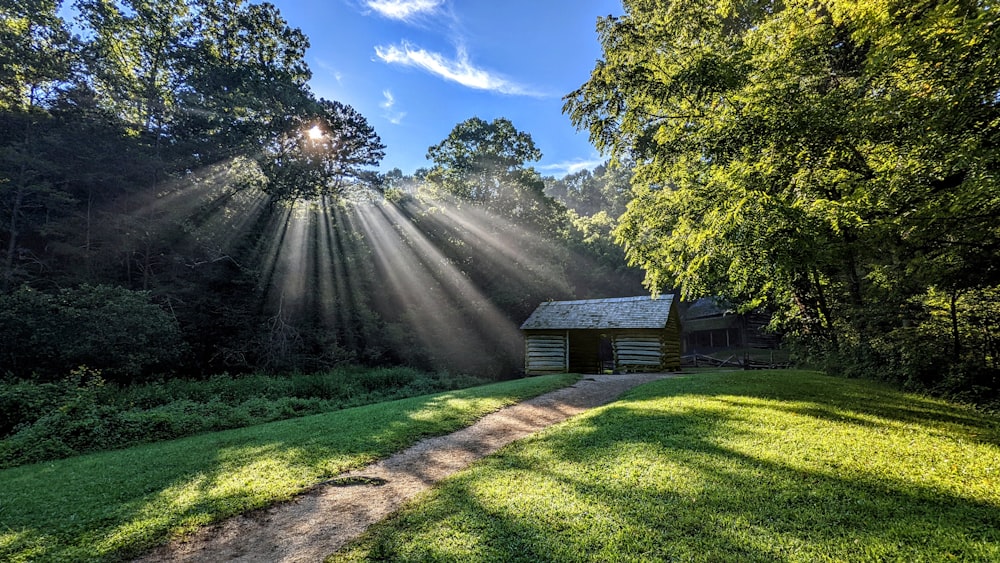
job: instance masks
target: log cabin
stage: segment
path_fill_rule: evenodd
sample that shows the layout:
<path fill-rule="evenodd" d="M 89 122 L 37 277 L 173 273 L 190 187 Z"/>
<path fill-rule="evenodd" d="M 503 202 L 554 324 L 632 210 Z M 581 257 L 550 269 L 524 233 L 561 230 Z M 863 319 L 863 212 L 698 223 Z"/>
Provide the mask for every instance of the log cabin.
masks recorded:
<path fill-rule="evenodd" d="M 547 302 L 541 304 L 521 326 L 525 341 L 525 373 L 530 374 L 563 373 L 592 373 L 650 371 L 668 371 L 680 369 L 680 319 L 674 296 L 662 295 L 655 298 L 646 295 L 633 297 Z"/>

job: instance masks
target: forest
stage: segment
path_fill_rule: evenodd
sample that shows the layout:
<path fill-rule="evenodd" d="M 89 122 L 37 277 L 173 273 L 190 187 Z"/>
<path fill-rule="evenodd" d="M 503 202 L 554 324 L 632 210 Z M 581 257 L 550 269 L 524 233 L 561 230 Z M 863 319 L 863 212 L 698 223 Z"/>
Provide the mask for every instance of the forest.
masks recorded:
<path fill-rule="evenodd" d="M 992 1 L 624 2 L 625 15 L 597 20 L 603 55 L 579 89 L 566 95 L 564 112 L 609 159 L 605 165 L 561 178 L 544 177 L 532 166 L 542 157 L 530 135 L 506 119 L 468 118 L 427 151 L 428 169 L 378 172 L 386 148 L 366 118 L 349 105 L 316 97 L 309 88 L 308 39 L 271 4 L 236 0 L 76 0 L 74 20 L 65 20 L 58 0 L 3 1 L 0 59 L 0 374 L 7 381 L 56 382 L 82 370 L 118 384 L 230 373 L 312 373 L 343 365 L 400 366 L 501 378 L 516 376 L 522 363 L 517 326 L 541 300 L 677 292 L 685 298 L 717 296 L 742 311 L 766 309 L 800 362 L 845 375 L 877 378 L 982 404 L 997 399 L 1000 386 L 1000 194 L 996 184 L 1000 139 L 1000 47 L 997 6 Z"/>
<path fill-rule="evenodd" d="M 503 378 L 516 375 L 521 364 L 517 326 L 542 299 L 642 293 L 641 272 L 628 266 L 610 234 L 629 194 L 628 174 L 604 167 L 559 179 L 541 177 L 530 165 L 541 157 L 530 136 L 503 118 L 487 122 L 473 116 L 427 152 L 433 167 L 410 174 L 377 172 L 385 147 L 364 116 L 343 103 L 316 98 L 308 88 L 307 37 L 286 22 L 274 5 L 233 0 L 84 1 L 73 3 L 77 17 L 67 22 L 57 1 L 5 2 L 0 50 L 0 244 L 0 376 L 46 382 L 60 380 L 82 366 L 109 382 L 124 383 L 215 374 L 314 372 L 345 364 L 401 365 Z"/>

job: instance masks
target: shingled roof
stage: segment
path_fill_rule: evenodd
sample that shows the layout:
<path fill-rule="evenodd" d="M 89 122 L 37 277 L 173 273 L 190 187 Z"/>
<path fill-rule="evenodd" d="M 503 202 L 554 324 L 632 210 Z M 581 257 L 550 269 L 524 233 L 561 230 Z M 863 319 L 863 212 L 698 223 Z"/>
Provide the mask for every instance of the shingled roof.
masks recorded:
<path fill-rule="evenodd" d="M 647 295 L 634 297 L 566 301 L 543 302 L 521 326 L 521 330 L 546 330 L 550 329 L 567 330 L 590 329 L 661 329 L 666 326 L 673 303 L 673 295 L 661 295 L 656 300 Z"/>
<path fill-rule="evenodd" d="M 715 298 L 709 297 L 707 298 L 700 298 L 692 302 L 688 303 L 686 307 L 682 303 L 681 310 L 681 315 L 683 320 L 690 320 L 711 317 L 718 317 L 735 314 L 734 310 Z"/>

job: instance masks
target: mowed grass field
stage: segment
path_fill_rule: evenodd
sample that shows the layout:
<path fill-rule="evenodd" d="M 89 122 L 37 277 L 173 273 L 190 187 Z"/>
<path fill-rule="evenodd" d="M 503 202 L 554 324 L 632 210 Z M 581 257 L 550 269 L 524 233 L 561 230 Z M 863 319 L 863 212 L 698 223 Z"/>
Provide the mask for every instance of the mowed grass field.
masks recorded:
<path fill-rule="evenodd" d="M 424 437 L 443 434 L 468 426 L 484 415 L 524 399 L 571 384 L 577 376 L 565 375 L 531 378 L 389 402 L 119 450 L 0 470 L 0 561 L 113 561 L 127 559 L 196 527 L 288 499 L 327 478 L 399 451 Z"/>
<path fill-rule="evenodd" d="M 700 373 L 645 385 L 620 400 L 514 444 L 452 478 L 329 559 L 333 561 L 741 561 L 1000 561 L 1000 426 L 996 418 L 941 401 L 909 395 L 871 382 L 834 378 L 811 372 L 785 370 L 761 372 Z"/>

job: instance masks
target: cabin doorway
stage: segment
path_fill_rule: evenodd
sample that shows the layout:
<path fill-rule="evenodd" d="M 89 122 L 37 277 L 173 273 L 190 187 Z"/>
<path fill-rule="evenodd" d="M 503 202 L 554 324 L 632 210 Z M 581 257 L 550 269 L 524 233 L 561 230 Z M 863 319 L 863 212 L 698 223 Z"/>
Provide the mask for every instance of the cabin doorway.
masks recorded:
<path fill-rule="evenodd" d="M 600 368 L 600 373 L 605 374 L 610 374 L 615 372 L 615 363 L 613 343 L 611 338 L 607 334 L 602 334 L 599 343 L 598 356 Z"/>
<path fill-rule="evenodd" d="M 569 371 L 574 373 L 589 374 L 595 374 L 602 373 L 602 364 L 600 354 L 600 345 L 601 335 L 595 331 L 574 331 L 569 334 Z"/>

